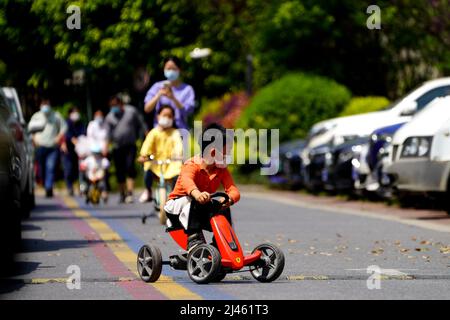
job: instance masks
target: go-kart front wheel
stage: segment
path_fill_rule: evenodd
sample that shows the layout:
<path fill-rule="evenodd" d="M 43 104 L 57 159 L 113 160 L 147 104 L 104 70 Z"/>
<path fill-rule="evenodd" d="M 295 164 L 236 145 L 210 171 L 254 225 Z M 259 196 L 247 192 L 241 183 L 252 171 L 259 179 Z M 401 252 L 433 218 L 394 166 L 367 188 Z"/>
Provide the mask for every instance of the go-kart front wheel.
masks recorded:
<path fill-rule="evenodd" d="M 137 262 L 137 268 L 141 279 L 145 282 L 154 282 L 158 280 L 161 274 L 162 270 L 162 258 L 160 250 L 156 247 L 151 245 L 145 245 L 140 248 L 138 255 Z"/>
<path fill-rule="evenodd" d="M 250 271 L 253 277 L 260 282 L 271 282 L 277 279 L 281 274 L 284 268 L 285 262 L 284 254 L 278 247 L 271 244 L 259 244 L 253 251 L 259 250 L 261 252 L 261 256 L 259 264 L 250 267 Z"/>
<path fill-rule="evenodd" d="M 219 251 L 214 247 L 210 245 L 206 244 L 201 244 L 192 249 L 188 256 L 187 263 L 187 269 L 189 277 L 195 282 L 199 284 L 205 284 L 215 280 L 216 279 L 221 267 L 221 257 Z"/>

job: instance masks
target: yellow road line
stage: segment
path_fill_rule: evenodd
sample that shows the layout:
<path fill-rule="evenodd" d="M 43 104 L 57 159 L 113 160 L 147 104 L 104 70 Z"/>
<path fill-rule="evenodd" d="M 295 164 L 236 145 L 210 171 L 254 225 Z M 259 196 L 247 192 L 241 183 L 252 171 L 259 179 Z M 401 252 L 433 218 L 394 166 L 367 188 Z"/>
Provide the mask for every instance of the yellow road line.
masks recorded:
<path fill-rule="evenodd" d="M 70 197 L 64 196 L 62 198 L 65 204 L 75 215 L 77 217 L 84 220 L 89 226 L 97 232 L 100 238 L 111 250 L 116 257 L 131 271 L 139 277 L 136 264 L 137 258 L 136 254 L 123 240 L 120 235 L 110 228 L 106 223 L 99 219 L 94 217 L 87 211 L 81 209 L 76 201 Z M 172 277 L 161 275 L 160 279 L 157 282 L 148 284 L 155 288 L 170 299 L 197 300 L 202 299 L 202 297 L 174 281 Z"/>

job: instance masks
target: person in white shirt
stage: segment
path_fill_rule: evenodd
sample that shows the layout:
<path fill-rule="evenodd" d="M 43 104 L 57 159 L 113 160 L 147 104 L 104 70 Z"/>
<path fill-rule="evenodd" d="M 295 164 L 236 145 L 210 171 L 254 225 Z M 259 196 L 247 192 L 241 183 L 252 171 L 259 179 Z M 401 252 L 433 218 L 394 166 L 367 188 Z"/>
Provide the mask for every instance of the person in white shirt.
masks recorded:
<path fill-rule="evenodd" d="M 103 156 L 107 157 L 108 153 L 108 129 L 104 121 L 104 115 L 101 110 L 97 110 L 94 114 L 94 119 L 89 122 L 87 129 L 87 137 L 91 143 L 99 145 L 102 151 Z"/>

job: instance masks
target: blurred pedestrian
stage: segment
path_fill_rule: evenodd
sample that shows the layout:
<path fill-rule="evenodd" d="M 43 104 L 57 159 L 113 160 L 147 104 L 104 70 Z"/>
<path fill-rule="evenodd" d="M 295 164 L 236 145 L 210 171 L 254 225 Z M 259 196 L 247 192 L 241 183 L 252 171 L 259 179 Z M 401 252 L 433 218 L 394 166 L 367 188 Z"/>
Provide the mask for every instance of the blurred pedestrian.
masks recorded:
<path fill-rule="evenodd" d="M 93 120 L 90 121 L 87 128 L 87 139 L 91 145 L 97 145 L 100 147 L 102 155 L 110 160 L 110 156 L 108 146 L 108 128 L 106 124 L 104 114 L 102 110 L 95 111 Z M 108 167 L 105 170 L 105 180 L 106 190 L 110 191 L 109 177 L 110 175 Z"/>
<path fill-rule="evenodd" d="M 175 124 L 178 129 L 188 129 L 189 127 L 187 123 L 189 115 L 194 111 L 195 105 L 195 94 L 194 89 L 190 85 L 183 82 L 181 78 L 181 61 L 176 57 L 169 57 L 164 60 L 164 74 L 167 80 L 156 82 L 148 91 L 144 100 L 145 105 L 143 110 L 147 113 L 151 113 L 155 110 L 158 115 L 159 108 L 163 105 L 170 105 L 175 111 Z M 154 117 L 153 127 L 157 126 L 157 117 Z"/>
<path fill-rule="evenodd" d="M 53 187 L 55 179 L 55 172 L 59 157 L 59 150 L 64 140 L 64 136 L 67 130 L 67 125 L 60 113 L 52 109 L 49 98 L 41 98 L 40 110 L 34 114 L 30 120 L 30 125 L 38 124 L 42 127 L 38 130 L 33 130 L 32 138 L 36 154 L 36 161 L 38 162 L 39 174 L 43 182 L 46 193 L 46 197 L 53 197 Z"/>
<path fill-rule="evenodd" d="M 97 110 L 94 114 L 94 119 L 89 122 L 87 129 L 87 138 L 93 143 L 97 145 L 101 148 L 103 156 L 106 157 L 108 154 L 108 128 L 106 124 L 103 112 L 101 110 Z"/>
<path fill-rule="evenodd" d="M 136 142 L 147 130 L 146 126 L 135 107 L 124 104 L 120 95 L 115 95 L 109 99 L 110 111 L 106 117 L 105 122 L 108 129 L 108 140 L 112 145 L 112 156 L 115 166 L 117 180 L 119 185 L 120 197 L 119 202 L 133 203 L 134 199 L 133 196 L 134 184 L 134 180 L 137 174 L 135 166 L 136 150 Z"/>
<path fill-rule="evenodd" d="M 75 147 L 78 141 L 79 137 L 86 134 L 86 126 L 82 123 L 81 119 L 81 115 L 79 109 L 75 106 L 70 108 L 67 121 L 67 130 L 65 136 L 65 141 L 62 146 L 61 149 L 63 153 L 63 160 L 64 176 L 66 183 L 67 189 L 70 196 L 74 196 L 73 184 L 78 180 L 79 172 L 78 154 L 75 151 Z"/>

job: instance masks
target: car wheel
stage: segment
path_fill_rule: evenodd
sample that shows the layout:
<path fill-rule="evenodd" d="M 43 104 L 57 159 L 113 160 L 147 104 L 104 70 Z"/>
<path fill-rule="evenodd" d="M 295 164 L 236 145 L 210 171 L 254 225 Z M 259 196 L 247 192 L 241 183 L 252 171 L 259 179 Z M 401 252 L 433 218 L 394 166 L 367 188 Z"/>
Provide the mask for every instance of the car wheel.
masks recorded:
<path fill-rule="evenodd" d="M 26 219 L 30 218 L 31 210 L 34 209 L 35 205 L 35 200 L 34 189 L 33 187 L 31 192 L 29 191 L 30 187 L 30 181 L 28 181 L 25 190 L 22 194 L 21 201 L 21 205 L 20 210 L 22 219 Z"/>

